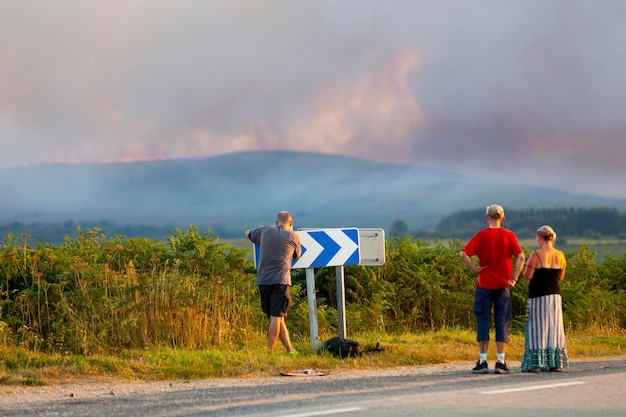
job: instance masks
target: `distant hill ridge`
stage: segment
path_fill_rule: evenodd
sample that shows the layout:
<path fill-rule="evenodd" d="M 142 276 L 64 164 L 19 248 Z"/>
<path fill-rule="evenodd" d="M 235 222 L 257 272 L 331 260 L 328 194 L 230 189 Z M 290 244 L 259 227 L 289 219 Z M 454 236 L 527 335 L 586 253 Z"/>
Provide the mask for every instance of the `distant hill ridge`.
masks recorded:
<path fill-rule="evenodd" d="M 608 207 L 626 209 L 626 200 L 609 199 L 597 196 L 573 194 L 539 187 L 513 187 L 505 183 L 491 183 L 441 170 L 402 164 L 379 163 L 353 157 L 289 151 L 270 152 L 244 152 L 197 159 L 182 159 L 112 164 L 46 164 L 0 170 L 0 222 L 111 222 L 120 224 L 167 225 L 185 227 L 192 225 L 235 233 L 251 226 L 272 222 L 277 211 L 287 209 L 293 213 L 296 227 L 376 227 L 389 228 L 394 221 L 401 220 L 412 230 L 431 230 L 444 217 L 459 210 L 472 209 L 496 202 L 507 208 L 578 207 Z"/>

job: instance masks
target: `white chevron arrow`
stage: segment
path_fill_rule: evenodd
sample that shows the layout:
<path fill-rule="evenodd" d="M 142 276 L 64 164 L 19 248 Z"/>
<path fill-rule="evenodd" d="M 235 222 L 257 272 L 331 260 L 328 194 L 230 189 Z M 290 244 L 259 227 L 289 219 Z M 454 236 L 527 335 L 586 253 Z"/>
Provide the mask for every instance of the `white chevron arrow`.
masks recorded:
<path fill-rule="evenodd" d="M 331 265 L 343 265 L 350 257 L 355 251 L 358 247 L 358 244 L 356 243 L 340 229 L 327 229 L 326 232 L 340 247 L 340 249 L 328 264 Z"/>
<path fill-rule="evenodd" d="M 300 235 L 301 240 L 301 244 L 304 253 L 301 256 L 292 266 L 292 268 L 306 268 L 310 266 L 316 258 L 320 255 L 324 248 L 312 237 L 308 233 L 304 231 L 300 231 L 296 232 Z"/>

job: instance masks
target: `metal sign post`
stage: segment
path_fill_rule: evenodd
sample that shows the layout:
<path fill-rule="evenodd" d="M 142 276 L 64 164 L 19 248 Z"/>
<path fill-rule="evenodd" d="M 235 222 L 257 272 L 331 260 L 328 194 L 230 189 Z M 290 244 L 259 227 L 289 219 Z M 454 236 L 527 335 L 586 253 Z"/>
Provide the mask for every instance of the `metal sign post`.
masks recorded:
<path fill-rule="evenodd" d="M 307 293 L 309 316 L 311 346 L 315 351 L 319 346 L 319 337 L 318 330 L 317 311 L 316 294 L 315 283 L 314 268 L 308 268 L 305 271 L 306 273 Z"/>
<path fill-rule="evenodd" d="M 346 338 L 346 328 L 345 305 L 345 285 L 344 270 L 343 266 L 336 266 L 336 283 L 337 301 L 338 323 L 338 336 L 343 339 Z"/>

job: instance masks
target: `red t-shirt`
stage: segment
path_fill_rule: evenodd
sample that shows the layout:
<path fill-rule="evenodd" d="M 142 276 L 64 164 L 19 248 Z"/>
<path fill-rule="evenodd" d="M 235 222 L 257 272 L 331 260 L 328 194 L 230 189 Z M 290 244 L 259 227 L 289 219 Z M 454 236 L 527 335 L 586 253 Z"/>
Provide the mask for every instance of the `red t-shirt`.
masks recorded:
<path fill-rule="evenodd" d="M 512 276 L 512 258 L 518 256 L 522 250 L 514 233 L 506 228 L 498 227 L 500 228 L 486 228 L 480 231 L 473 236 L 462 250 L 469 256 L 477 256 L 479 260 L 479 266 L 488 266 L 480 272 L 476 281 L 476 286 L 485 289 L 500 289 L 508 287 L 508 281 Z"/>

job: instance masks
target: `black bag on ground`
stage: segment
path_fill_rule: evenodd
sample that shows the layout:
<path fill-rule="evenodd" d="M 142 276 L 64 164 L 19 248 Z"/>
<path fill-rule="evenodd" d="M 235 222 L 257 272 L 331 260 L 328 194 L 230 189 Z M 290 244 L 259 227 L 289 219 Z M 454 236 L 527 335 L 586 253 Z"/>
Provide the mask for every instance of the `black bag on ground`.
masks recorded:
<path fill-rule="evenodd" d="M 321 349 L 325 350 L 334 355 L 341 358 L 352 357 L 358 357 L 363 355 L 363 349 L 361 345 L 358 341 L 349 339 L 345 339 L 338 337 L 334 337 L 327 340 L 322 344 Z"/>

